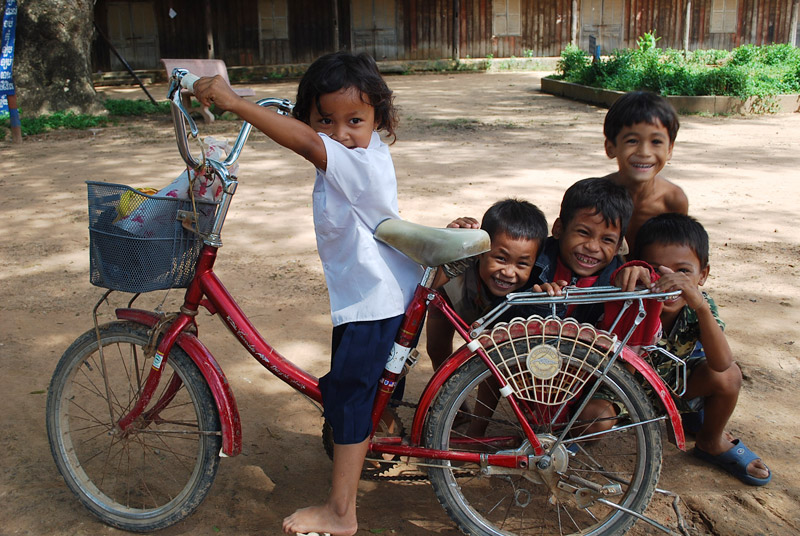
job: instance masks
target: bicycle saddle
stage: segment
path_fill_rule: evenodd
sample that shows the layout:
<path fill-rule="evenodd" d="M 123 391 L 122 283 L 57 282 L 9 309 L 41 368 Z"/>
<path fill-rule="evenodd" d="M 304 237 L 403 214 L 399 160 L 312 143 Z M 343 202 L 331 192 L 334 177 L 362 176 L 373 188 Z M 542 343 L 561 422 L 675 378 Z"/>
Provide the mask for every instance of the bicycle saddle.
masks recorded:
<path fill-rule="evenodd" d="M 435 267 L 473 256 L 488 251 L 490 247 L 490 238 L 484 230 L 478 229 L 443 228 L 434 228 L 397 219 L 387 219 L 380 223 L 373 234 L 375 238 L 401 252 L 419 264 L 429 267 Z"/>

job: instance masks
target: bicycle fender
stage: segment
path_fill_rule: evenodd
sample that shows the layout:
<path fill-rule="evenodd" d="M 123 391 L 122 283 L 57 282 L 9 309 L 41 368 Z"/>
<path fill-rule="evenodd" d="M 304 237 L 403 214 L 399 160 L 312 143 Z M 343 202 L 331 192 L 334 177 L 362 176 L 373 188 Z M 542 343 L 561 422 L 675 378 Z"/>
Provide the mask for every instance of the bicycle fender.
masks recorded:
<path fill-rule="evenodd" d="M 436 396 L 446 380 L 463 364 L 476 354 L 465 345 L 461 347 L 436 370 L 423 391 L 420 397 L 411 430 L 411 442 L 416 445 L 421 444 L 421 439 L 424 423 L 431 405 Z"/>
<path fill-rule="evenodd" d="M 659 398 L 670 421 L 671 426 L 667 427 L 669 439 L 681 450 L 686 450 L 685 441 L 685 436 L 680 415 L 675 403 L 670 394 L 670 391 L 656 371 L 640 356 L 631 350 L 626 346 L 620 354 L 620 359 L 634 367 L 637 372 L 641 374 Z"/>
<path fill-rule="evenodd" d="M 224 373 L 211 353 L 194 334 L 187 332 L 182 332 L 178 337 L 176 342 L 191 358 L 198 367 L 211 390 L 218 410 L 222 431 L 222 448 L 221 455 L 230 456 L 238 455 L 242 449 L 242 439 L 241 422 L 236 402 L 230 385 Z M 156 313 L 144 310 L 125 308 L 116 309 L 116 315 L 118 319 L 131 321 L 153 328 L 161 318 Z"/>

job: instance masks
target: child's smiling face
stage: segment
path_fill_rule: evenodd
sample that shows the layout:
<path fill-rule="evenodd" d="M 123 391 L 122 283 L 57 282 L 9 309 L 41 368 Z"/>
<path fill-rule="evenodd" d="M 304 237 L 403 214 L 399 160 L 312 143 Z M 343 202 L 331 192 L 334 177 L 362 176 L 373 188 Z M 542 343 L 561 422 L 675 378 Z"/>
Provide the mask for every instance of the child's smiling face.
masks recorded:
<path fill-rule="evenodd" d="M 323 133 L 349 148 L 367 148 L 370 142 L 372 133 L 377 127 L 374 108 L 362 93 L 354 87 L 350 87 L 334 92 L 321 95 L 319 99 L 319 107 L 312 105 L 309 116 L 309 125 L 317 132 Z"/>
<path fill-rule="evenodd" d="M 528 281 L 538 253 L 538 241 L 521 238 L 516 239 L 505 233 L 498 233 L 491 239 L 491 250 L 481 255 L 478 268 L 480 277 L 490 292 L 495 296 L 502 297 L 520 288 Z"/>
<path fill-rule="evenodd" d="M 554 237 L 559 240 L 559 253 L 561 261 L 571 269 L 574 274 L 580 277 L 585 277 L 593 275 L 608 265 L 617 253 L 620 245 L 621 233 L 619 222 L 610 224 L 605 221 L 603 215 L 592 208 L 585 208 L 577 211 L 565 226 L 559 217 L 554 223 L 552 233 Z"/>
<path fill-rule="evenodd" d="M 620 177 L 627 183 L 645 183 L 653 180 L 671 158 L 673 147 L 667 128 L 658 119 L 654 119 L 654 123 L 642 122 L 623 127 L 614 141 L 606 139 L 605 144 L 606 152 L 609 158 L 617 158 Z"/>

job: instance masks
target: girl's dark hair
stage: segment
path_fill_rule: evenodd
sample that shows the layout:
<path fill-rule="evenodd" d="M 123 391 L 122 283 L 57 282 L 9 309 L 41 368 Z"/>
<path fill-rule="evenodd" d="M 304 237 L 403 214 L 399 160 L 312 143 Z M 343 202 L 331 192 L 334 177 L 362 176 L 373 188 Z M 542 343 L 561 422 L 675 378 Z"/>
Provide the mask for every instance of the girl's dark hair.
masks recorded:
<path fill-rule="evenodd" d="M 559 217 L 563 226 L 566 227 L 580 209 L 592 209 L 594 213 L 602 215 L 604 222 L 608 225 L 620 225 L 620 239 L 624 237 L 633 212 L 634 206 L 631 196 L 625 188 L 606 178 L 588 178 L 576 182 L 566 190 L 561 205 Z"/>
<path fill-rule="evenodd" d="M 531 203 L 523 200 L 509 198 L 497 202 L 488 209 L 482 219 L 481 228 L 489 234 L 490 239 L 494 240 L 497 234 L 505 233 L 515 240 L 521 239 L 535 241 L 540 250 L 548 234 L 548 226 L 544 215 L 540 209 Z"/>
<path fill-rule="evenodd" d="M 693 250 L 699 261 L 701 270 L 708 266 L 709 254 L 709 239 L 706 230 L 697 220 L 687 215 L 676 213 L 664 213 L 649 219 L 641 226 L 636 235 L 633 254 L 635 259 L 641 259 L 642 253 L 646 247 L 654 244 L 663 245 L 676 245 L 687 246 Z"/>
<path fill-rule="evenodd" d="M 629 127 L 638 123 L 655 124 L 657 119 L 667 130 L 671 144 L 675 141 L 679 127 L 679 120 L 676 111 L 666 98 L 648 91 L 632 91 L 618 98 L 612 105 L 606 115 L 604 123 L 604 136 L 615 145 L 616 139 L 623 127 Z"/>
<path fill-rule="evenodd" d="M 354 88 L 360 91 L 374 109 L 378 130 L 385 130 L 392 138 L 396 137 L 394 130 L 398 121 L 393 103 L 393 92 L 389 89 L 381 75 L 374 59 L 366 53 L 354 54 L 341 51 L 322 56 L 312 63 L 300 81 L 293 114 L 296 119 L 309 123 L 312 106 L 316 106 L 320 113 L 320 97 L 325 94 L 336 92 L 342 89 Z"/>

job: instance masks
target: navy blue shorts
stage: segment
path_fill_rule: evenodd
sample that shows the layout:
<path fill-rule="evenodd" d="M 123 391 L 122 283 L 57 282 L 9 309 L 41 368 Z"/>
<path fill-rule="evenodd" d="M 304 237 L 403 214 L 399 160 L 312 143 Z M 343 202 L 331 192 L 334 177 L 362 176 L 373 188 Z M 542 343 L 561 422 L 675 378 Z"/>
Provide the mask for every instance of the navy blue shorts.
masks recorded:
<path fill-rule="evenodd" d="M 403 319 L 403 315 L 381 320 L 349 323 L 334 327 L 332 341 L 332 363 L 330 372 L 319 380 L 322 396 L 325 418 L 332 427 L 334 442 L 338 444 L 352 444 L 359 443 L 368 438 L 372 430 L 371 415 L 379 379 L 384 369 L 396 336 Z"/>

